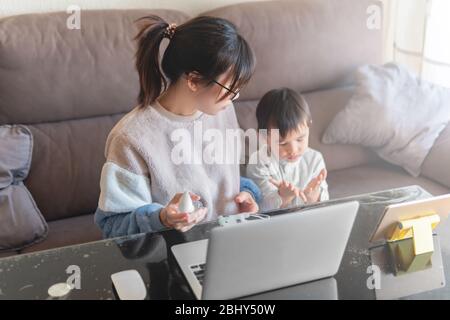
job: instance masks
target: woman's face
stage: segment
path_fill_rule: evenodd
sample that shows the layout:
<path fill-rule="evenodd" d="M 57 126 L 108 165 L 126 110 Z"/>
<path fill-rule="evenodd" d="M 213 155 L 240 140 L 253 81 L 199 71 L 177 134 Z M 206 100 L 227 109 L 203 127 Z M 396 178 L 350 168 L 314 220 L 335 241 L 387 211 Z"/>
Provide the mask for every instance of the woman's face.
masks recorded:
<path fill-rule="evenodd" d="M 214 115 L 218 113 L 226 108 L 232 104 L 231 98 L 235 95 L 216 83 L 213 82 L 206 86 L 204 85 L 199 85 L 196 91 L 196 98 L 198 102 L 198 110 L 202 112 L 210 115 Z M 231 77 L 229 73 L 225 73 L 215 80 L 219 83 L 225 87 L 230 88 L 231 84 Z"/>

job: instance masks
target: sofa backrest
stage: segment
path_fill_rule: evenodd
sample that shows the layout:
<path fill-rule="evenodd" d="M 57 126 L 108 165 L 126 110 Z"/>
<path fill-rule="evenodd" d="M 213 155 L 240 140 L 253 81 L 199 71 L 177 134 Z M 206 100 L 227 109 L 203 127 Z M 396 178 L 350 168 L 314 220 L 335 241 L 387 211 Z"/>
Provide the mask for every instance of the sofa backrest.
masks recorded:
<path fill-rule="evenodd" d="M 135 106 L 139 87 L 137 74 L 134 68 L 135 43 L 133 39 L 137 31 L 134 20 L 150 13 L 157 14 L 170 21 L 181 23 L 189 18 L 185 13 L 169 10 L 103 10 L 101 11 L 81 11 L 81 30 L 66 28 L 66 21 L 69 15 L 63 12 L 14 16 L 0 20 L 0 124 L 27 124 L 34 135 L 34 145 L 31 170 L 25 182 L 44 216 L 48 221 L 94 212 L 98 202 L 100 173 L 104 160 L 104 148 L 107 135 L 122 114 Z"/>
<path fill-rule="evenodd" d="M 81 11 L 81 30 L 70 30 L 66 27 L 67 13 L 55 13 L 14 16 L 0 20 L 0 125 L 20 123 L 28 125 L 33 133 L 35 142 L 30 174 L 25 181 L 38 206 L 48 221 L 94 212 L 98 202 L 100 173 L 104 160 L 104 148 L 107 135 L 117 121 L 135 106 L 138 89 L 138 80 L 134 65 L 135 44 L 133 38 L 137 30 L 132 21 L 149 13 L 160 15 L 169 22 L 182 23 L 189 18 L 186 14 L 171 10 L 104 10 L 100 11 Z M 239 105 L 247 103 L 254 107 L 258 99 L 267 91 L 275 87 L 288 86 L 300 91 L 311 91 L 334 86 L 361 64 L 381 62 L 381 31 L 372 31 L 366 28 L 368 6 L 379 1 L 359 0 L 296 0 L 292 1 L 274 1 L 237 4 L 212 11 L 205 14 L 227 18 L 236 24 L 240 31 L 254 49 L 257 59 L 257 69 L 249 85 L 243 90 Z M 339 163 L 347 163 L 346 153 Z M 318 141 L 319 132 L 313 141 Z"/>
<path fill-rule="evenodd" d="M 257 58 L 257 67 L 251 81 L 242 93 L 240 100 L 252 100 L 260 98 L 264 93 L 271 89 L 284 86 L 303 92 L 336 87 L 354 71 L 357 66 L 370 63 L 377 64 L 382 63 L 382 29 L 369 29 L 368 22 L 371 18 L 369 7 L 376 5 L 382 12 L 382 2 L 372 0 L 283 0 L 281 1 L 253 2 L 232 5 L 204 13 L 204 14 L 225 18 L 236 24 L 240 32 L 255 51 Z"/>
<path fill-rule="evenodd" d="M 341 110 L 351 96 L 352 90 L 336 88 L 352 83 L 351 76 L 357 67 L 366 64 L 382 64 L 382 2 L 373 0 L 283 0 L 279 1 L 253 2 L 232 5 L 203 13 L 227 19 L 233 22 L 254 50 L 257 60 L 255 73 L 249 83 L 242 91 L 241 97 L 235 104 L 238 118 L 242 129 L 257 128 L 255 112 L 258 101 L 264 93 L 274 88 L 289 87 L 305 94 L 306 99 L 310 105 L 313 118 L 313 127 L 310 134 L 310 146 L 322 152 L 329 170 L 338 170 L 360 165 L 379 160 L 373 152 L 360 146 L 346 145 L 326 145 L 321 142 L 321 136 L 335 114 Z M 380 18 L 380 28 L 373 29 L 375 19 Z"/>

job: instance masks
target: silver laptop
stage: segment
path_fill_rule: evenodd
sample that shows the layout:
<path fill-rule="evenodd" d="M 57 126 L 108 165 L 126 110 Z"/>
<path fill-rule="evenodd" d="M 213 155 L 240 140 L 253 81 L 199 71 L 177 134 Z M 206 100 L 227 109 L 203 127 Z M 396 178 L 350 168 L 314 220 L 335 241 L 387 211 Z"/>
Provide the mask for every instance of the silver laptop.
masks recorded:
<path fill-rule="evenodd" d="M 210 239 L 191 242 L 172 246 L 171 250 L 197 299 L 232 299 L 320 279 L 334 276 L 338 271 L 359 206 L 358 201 L 339 204 L 274 216 L 267 220 L 259 220 L 223 227 L 217 227 L 211 230 Z"/>

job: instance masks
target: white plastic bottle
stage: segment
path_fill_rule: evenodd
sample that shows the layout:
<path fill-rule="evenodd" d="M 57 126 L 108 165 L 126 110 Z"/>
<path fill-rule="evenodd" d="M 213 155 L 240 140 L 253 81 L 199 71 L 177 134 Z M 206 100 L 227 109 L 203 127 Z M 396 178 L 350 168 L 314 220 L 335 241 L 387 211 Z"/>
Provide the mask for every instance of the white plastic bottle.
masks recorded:
<path fill-rule="evenodd" d="M 185 191 L 187 192 L 184 192 L 180 200 L 178 211 L 181 212 L 192 213 L 195 209 L 189 192 Z"/>

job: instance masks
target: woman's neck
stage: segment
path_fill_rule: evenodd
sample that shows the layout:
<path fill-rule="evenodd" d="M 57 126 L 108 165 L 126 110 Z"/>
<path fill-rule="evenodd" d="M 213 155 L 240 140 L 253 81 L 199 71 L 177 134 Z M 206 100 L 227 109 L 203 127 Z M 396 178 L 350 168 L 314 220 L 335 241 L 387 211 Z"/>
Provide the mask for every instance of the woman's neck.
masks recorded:
<path fill-rule="evenodd" d="M 198 111 L 194 103 L 186 93 L 182 92 L 177 86 L 173 85 L 168 88 L 157 100 L 162 107 L 172 113 L 177 115 L 184 116 L 191 116 Z"/>

